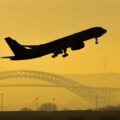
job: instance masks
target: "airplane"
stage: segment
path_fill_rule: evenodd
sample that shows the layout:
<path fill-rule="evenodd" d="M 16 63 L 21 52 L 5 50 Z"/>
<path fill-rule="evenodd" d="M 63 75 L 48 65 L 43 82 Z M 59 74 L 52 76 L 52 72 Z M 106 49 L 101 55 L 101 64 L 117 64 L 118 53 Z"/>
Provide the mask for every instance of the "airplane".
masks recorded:
<path fill-rule="evenodd" d="M 107 30 L 101 27 L 94 27 L 83 31 L 76 33 L 73 34 L 56 40 L 48 43 L 37 45 L 21 45 L 13 39 L 9 37 L 5 38 L 6 41 L 9 46 L 12 50 L 15 56 L 11 56 L 1 57 L 4 58 L 9 58 L 11 60 L 25 60 L 40 57 L 53 53 L 52 58 L 54 58 L 58 56 L 60 54 L 64 54 L 61 56 L 66 57 L 68 56 L 67 49 L 67 48 L 71 48 L 71 50 L 78 50 L 84 48 L 85 44 L 84 45 L 84 41 L 86 41 L 90 39 L 95 38 L 95 43 L 98 44 L 98 38 L 107 32 Z"/>

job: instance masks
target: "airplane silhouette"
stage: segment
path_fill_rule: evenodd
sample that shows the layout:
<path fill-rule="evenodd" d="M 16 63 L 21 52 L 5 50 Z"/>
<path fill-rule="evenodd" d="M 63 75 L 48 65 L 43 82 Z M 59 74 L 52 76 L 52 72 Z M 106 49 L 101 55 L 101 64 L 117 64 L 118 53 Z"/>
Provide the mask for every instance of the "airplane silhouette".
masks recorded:
<path fill-rule="evenodd" d="M 63 57 L 64 57 L 68 56 L 67 49 L 67 48 L 71 48 L 71 50 L 77 50 L 81 49 L 85 46 L 84 41 L 94 38 L 95 38 L 95 43 L 98 44 L 98 37 L 102 36 L 102 35 L 108 31 L 101 27 L 95 27 L 88 29 L 81 32 L 75 33 L 71 35 L 61 38 L 51 42 L 45 44 L 35 45 L 21 45 L 17 42 L 11 38 L 9 37 L 5 38 L 6 41 L 12 50 L 15 55 L 16 56 L 11 56 L 1 57 L 4 58 L 10 58 L 12 60 L 23 60 L 35 58 L 43 56 L 49 54 L 53 53 L 52 58 L 54 58 L 59 55 L 57 54 L 62 54 L 63 52 Z"/>

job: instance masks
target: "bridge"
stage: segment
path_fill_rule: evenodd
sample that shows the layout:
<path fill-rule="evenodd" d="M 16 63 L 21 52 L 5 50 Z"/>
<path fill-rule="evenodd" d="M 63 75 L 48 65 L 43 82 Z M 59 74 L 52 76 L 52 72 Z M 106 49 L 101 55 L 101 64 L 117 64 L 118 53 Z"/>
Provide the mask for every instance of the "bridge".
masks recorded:
<path fill-rule="evenodd" d="M 59 75 L 54 74 L 45 72 L 35 71 L 17 70 L 19 71 L 14 71 L 0 72 L 0 81 L 7 80 L 5 79 L 22 78 L 33 78 L 38 80 L 42 80 L 47 82 L 52 83 L 52 85 L 48 85 L 34 84 L 28 84 L 30 83 L 24 84 L 17 84 L 17 83 L 12 85 L 2 84 L 0 82 L 0 87 L 48 87 L 46 86 L 55 87 L 63 87 L 74 93 L 83 98 L 87 101 L 92 104 L 95 104 L 98 99 L 100 104 L 101 102 L 101 105 L 106 105 L 111 104 L 113 95 L 115 96 L 117 94 L 118 98 L 120 94 L 120 88 L 114 88 L 96 87 L 91 87 L 82 85 L 78 82 L 64 77 Z"/>

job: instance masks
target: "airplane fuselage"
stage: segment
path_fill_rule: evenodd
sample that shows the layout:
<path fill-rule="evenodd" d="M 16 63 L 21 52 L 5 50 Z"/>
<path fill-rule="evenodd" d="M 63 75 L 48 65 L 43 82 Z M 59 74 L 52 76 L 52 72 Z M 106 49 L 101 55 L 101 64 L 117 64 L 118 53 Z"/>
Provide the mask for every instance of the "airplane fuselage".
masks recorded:
<path fill-rule="evenodd" d="M 37 45 L 29 47 L 29 49 L 22 50 L 19 54 L 12 57 L 11 56 L 11 60 L 21 60 L 34 58 L 39 57 L 52 53 L 56 54 L 55 55 L 63 53 L 67 48 L 71 48 L 73 50 L 78 50 L 84 47 L 84 41 L 86 41 L 90 39 L 95 38 L 97 41 L 97 38 L 101 36 L 105 33 L 106 33 L 106 30 L 100 27 L 95 27 L 93 28 L 92 28 L 76 33 L 73 34 L 56 40 L 45 44 Z M 26 47 L 28 46 L 23 46 Z"/>
<path fill-rule="evenodd" d="M 80 44 L 85 41 L 93 38 L 97 38 L 103 35 L 106 31 L 105 29 L 98 27 L 94 27 L 96 28 L 91 28 L 87 30 L 85 30 L 81 32 L 76 33 L 69 36 L 64 37 L 51 42 L 45 44 L 39 45 L 31 49 L 28 49 L 26 53 L 28 54 L 28 56 L 29 58 L 32 52 L 36 53 L 34 55 L 34 57 L 39 57 L 43 56 L 43 54 L 46 55 L 52 53 L 54 50 L 55 49 L 61 50 L 62 47 L 62 49 L 66 48 L 70 48 L 74 42 L 75 43 Z M 42 51 L 42 55 L 40 52 L 40 51 Z"/>

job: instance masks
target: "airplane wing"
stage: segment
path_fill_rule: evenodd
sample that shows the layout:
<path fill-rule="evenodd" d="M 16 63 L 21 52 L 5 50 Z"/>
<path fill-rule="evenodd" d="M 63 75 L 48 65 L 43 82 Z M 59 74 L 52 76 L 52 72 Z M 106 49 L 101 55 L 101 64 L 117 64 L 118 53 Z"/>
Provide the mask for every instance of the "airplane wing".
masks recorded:
<path fill-rule="evenodd" d="M 73 35 L 61 38 L 52 42 L 51 42 L 47 44 L 51 44 L 51 46 L 53 49 L 53 53 L 52 57 L 54 58 L 58 56 L 58 54 L 59 54 L 63 53 L 63 57 L 64 57 L 68 56 L 67 49 L 67 48 L 71 48 L 71 50 L 77 50 L 81 49 L 85 46 L 83 42 L 82 40 L 81 42 L 81 40 L 77 38 L 75 34 L 73 34 Z"/>

